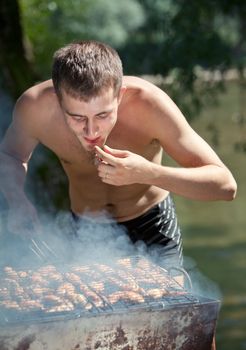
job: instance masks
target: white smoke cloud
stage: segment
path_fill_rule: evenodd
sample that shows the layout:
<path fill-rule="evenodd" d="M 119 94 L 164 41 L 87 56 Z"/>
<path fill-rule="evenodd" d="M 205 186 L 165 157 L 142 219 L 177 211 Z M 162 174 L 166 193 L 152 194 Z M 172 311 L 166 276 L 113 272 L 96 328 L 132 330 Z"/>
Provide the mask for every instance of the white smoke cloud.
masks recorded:
<path fill-rule="evenodd" d="M 199 269 L 195 260 L 190 257 L 185 256 L 184 261 L 184 267 L 188 274 L 191 280 L 192 285 L 190 289 L 189 285 L 186 287 L 191 290 L 194 294 L 209 298 L 218 300 L 222 300 L 222 293 L 218 284 L 214 281 L 213 281 L 203 274 Z"/>

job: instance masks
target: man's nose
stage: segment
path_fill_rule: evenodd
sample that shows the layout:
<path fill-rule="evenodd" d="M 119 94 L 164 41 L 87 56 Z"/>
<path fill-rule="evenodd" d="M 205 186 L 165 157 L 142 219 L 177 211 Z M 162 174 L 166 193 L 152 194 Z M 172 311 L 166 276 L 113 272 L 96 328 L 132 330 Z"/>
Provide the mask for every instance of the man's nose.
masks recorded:
<path fill-rule="evenodd" d="M 87 121 L 85 128 L 85 131 L 87 136 L 92 138 L 97 136 L 98 132 L 98 128 L 97 124 L 93 121 Z"/>

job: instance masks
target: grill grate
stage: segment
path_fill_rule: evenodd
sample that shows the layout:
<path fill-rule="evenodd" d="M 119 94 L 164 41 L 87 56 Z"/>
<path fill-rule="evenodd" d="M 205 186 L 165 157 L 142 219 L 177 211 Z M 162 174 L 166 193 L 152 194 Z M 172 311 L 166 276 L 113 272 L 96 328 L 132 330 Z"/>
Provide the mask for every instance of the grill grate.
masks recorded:
<path fill-rule="evenodd" d="M 116 313 L 142 309 L 153 309 L 177 307 L 184 304 L 199 303 L 199 299 L 187 291 L 163 269 L 144 257 L 136 256 L 119 259 L 109 265 L 96 263 L 91 265 L 71 266 L 70 267 L 47 265 L 35 270 L 17 271 L 10 267 L 5 267 L 0 278 L 0 324 L 6 324 L 24 322 L 43 322 L 85 316 L 92 316 L 104 313 Z"/>

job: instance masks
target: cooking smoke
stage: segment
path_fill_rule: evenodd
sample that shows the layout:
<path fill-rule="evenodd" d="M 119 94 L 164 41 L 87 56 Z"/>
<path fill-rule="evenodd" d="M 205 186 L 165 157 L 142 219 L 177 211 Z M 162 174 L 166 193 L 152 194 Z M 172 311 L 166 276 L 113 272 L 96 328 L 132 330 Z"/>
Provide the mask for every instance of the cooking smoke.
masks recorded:
<path fill-rule="evenodd" d="M 199 270 L 193 258 L 185 257 L 184 262 L 185 270 L 178 266 L 166 266 L 163 262 L 163 258 L 159 254 L 160 247 L 156 246 L 149 249 L 141 240 L 133 244 L 127 234 L 124 227 L 120 226 L 105 213 L 101 213 L 95 216 L 88 213 L 80 217 L 78 221 L 74 220 L 70 212 L 61 212 L 55 218 L 44 213 L 40 214 L 43 230 L 42 239 L 46 242 L 51 251 L 55 253 L 52 255 L 49 250 L 47 258 L 41 259 L 36 256 L 30 248 L 27 242 L 15 237 L 5 242 L 5 254 L 1 256 L 1 262 L 3 266 L 10 265 L 20 268 L 26 267 L 35 269 L 37 266 L 51 264 L 62 266 L 64 267 L 84 265 L 91 265 L 95 263 L 100 263 L 109 265 L 114 264 L 115 260 L 123 257 L 134 256 L 142 256 L 152 260 L 165 269 L 169 270 L 171 275 L 176 276 L 183 275 L 185 283 L 185 288 L 194 294 L 221 300 L 221 293 L 217 285 L 202 274 Z"/>
<path fill-rule="evenodd" d="M 51 205 L 45 209 L 38 208 L 42 225 L 42 238 L 55 254 L 48 254 L 47 258 L 43 259 L 38 258 L 30 248 L 28 241 L 8 232 L 7 229 L 6 220 L 8 211 L 6 202 L 0 192 L 0 235 L 1 243 L 0 262 L 2 266 L 11 265 L 17 267 L 27 266 L 31 268 L 41 264 L 56 263 L 65 265 L 74 264 L 91 264 L 95 262 L 103 262 L 108 264 L 116 259 L 126 256 L 140 255 L 150 258 L 155 261 L 158 265 L 163 266 L 163 259 L 159 254 L 159 246 L 147 247 L 141 240 L 133 244 L 128 236 L 125 228 L 119 225 L 105 212 L 99 213 L 96 216 L 86 212 L 79 220 L 74 220 L 71 213 L 67 211 L 63 211 L 57 214 L 54 221 L 55 208 Z M 204 276 L 198 269 L 194 260 L 186 256 L 184 266 L 191 277 L 194 292 L 198 294 L 217 298 L 221 298 L 221 294 L 217 285 Z M 11 113 L 13 106 L 13 101 L 4 93 L 0 89 L 0 101 L 1 105 L 0 118 L 0 140 L 1 140 L 11 120 Z M 38 151 L 35 155 L 34 168 L 37 168 L 45 162 L 44 157 L 45 154 Z M 33 193 L 35 187 L 32 187 L 29 198 L 35 198 Z M 35 186 L 43 188 L 43 184 L 39 184 L 39 181 L 35 181 Z M 45 191 L 40 191 L 44 196 L 48 196 Z M 56 173 L 51 179 L 58 179 Z M 46 204 L 52 202 L 47 197 Z M 34 169 L 32 175 L 36 172 Z"/>

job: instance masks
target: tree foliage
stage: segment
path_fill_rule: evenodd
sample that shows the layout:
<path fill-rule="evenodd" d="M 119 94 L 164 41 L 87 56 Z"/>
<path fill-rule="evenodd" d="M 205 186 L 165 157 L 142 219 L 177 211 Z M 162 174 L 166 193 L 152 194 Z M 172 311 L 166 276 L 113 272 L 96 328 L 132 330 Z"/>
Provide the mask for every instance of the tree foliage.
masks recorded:
<path fill-rule="evenodd" d="M 246 62 L 246 0 L 188 0 L 127 0 L 121 1 L 99 0 L 0 0 L 0 13 L 1 32 L 0 41 L 0 81 L 14 98 L 18 95 L 34 81 L 49 78 L 52 58 L 55 50 L 71 41 L 87 39 L 101 40 L 113 46 L 118 50 L 123 61 L 125 74 L 160 76 L 159 84 L 172 96 L 188 119 L 196 115 L 202 106 L 211 102 L 223 86 L 222 82 L 212 78 L 220 71 L 221 77 L 231 67 L 236 68 L 240 74 L 241 89 L 245 89 L 244 69 Z M 31 186 L 41 184 L 36 194 L 38 203 L 41 196 L 44 200 L 43 207 L 47 207 L 52 200 L 56 207 L 65 207 L 62 187 L 67 186 L 65 178 L 57 183 L 60 178 L 56 173 L 59 166 L 54 166 L 54 155 L 49 153 L 44 159 L 35 158 L 42 164 L 34 164 L 29 170 Z M 210 79 L 200 79 L 205 69 L 210 72 Z M 32 62 L 38 75 L 33 75 Z M 237 120 L 244 121 L 245 117 L 241 114 Z M 211 130 L 216 131 L 211 123 Z M 42 194 L 47 193 L 47 198 Z M 42 158 L 44 153 L 40 152 Z"/>
<path fill-rule="evenodd" d="M 167 86 L 164 79 L 163 86 L 172 96 L 186 114 L 188 118 L 195 114 L 204 103 L 210 103 L 218 91 L 223 88 L 223 84 L 215 79 L 205 81 L 200 79 L 201 69 L 216 73 L 218 70 L 221 74 L 231 67 L 236 67 L 244 80 L 243 72 L 246 54 L 246 2 L 242 0 L 229 1 L 225 0 L 189 0 L 126 0 L 122 2 L 115 2 L 107 0 L 19 0 L 22 17 L 23 34 L 16 26 L 12 26 L 12 37 L 16 32 L 16 39 L 12 39 L 13 44 L 9 51 L 14 50 L 22 35 L 32 50 L 36 70 L 42 79 L 50 77 L 50 67 L 54 51 L 59 47 L 71 41 L 85 39 L 101 40 L 112 45 L 119 51 L 123 61 L 126 74 L 140 75 L 144 74 L 168 76 L 173 83 Z M 10 59 L 8 64 L 14 67 L 16 71 L 21 70 L 21 64 L 14 65 Z M 17 0 L 8 3 L 4 0 L 0 5 L 0 10 L 4 3 L 9 7 Z M 6 60 L 2 61 L 2 65 L 6 65 Z M 23 52 L 19 56 L 26 56 Z"/>
<path fill-rule="evenodd" d="M 125 44 L 131 31 L 135 29 L 144 22 L 144 13 L 141 7 L 136 0 L 126 0 L 123 2 L 113 2 L 110 0 L 69 0 L 71 1 L 63 0 L 44 1 L 36 0 L 20 0 L 23 17 L 23 25 L 27 36 L 33 47 L 33 51 L 35 55 L 35 61 L 40 73 L 45 76 L 49 76 L 50 72 L 50 68 L 53 52 L 58 48 L 69 42 L 77 40 L 88 39 L 100 40 L 108 43 L 115 47 L 119 47 Z"/>
<path fill-rule="evenodd" d="M 220 82 L 211 81 L 205 82 L 200 80 L 199 71 L 198 67 L 214 71 L 219 70 L 223 72 L 231 66 L 230 44 L 217 28 L 218 10 L 206 1 L 190 1 L 178 0 L 174 1 L 148 0 L 140 0 L 147 16 L 146 21 L 143 26 L 137 29 L 125 48 L 121 52 L 123 59 L 128 62 L 127 68 L 129 73 L 136 72 L 139 74 L 159 74 L 172 77 L 173 84 L 168 88 L 171 95 L 187 114 L 188 117 L 194 115 L 204 103 L 208 103 L 221 86 Z"/>
<path fill-rule="evenodd" d="M 18 97 L 21 91 L 22 91 L 28 86 L 32 85 L 35 79 L 31 64 L 27 57 L 28 53 L 27 49 L 24 44 L 22 28 L 20 22 L 20 16 L 18 2 L 15 0 L 9 1 L 5 0 L 1 0 L 0 7 L 0 21 L 1 27 L 0 44 L 0 64 L 1 72 L 0 70 L 1 85 L 5 85 L 13 97 Z"/>

